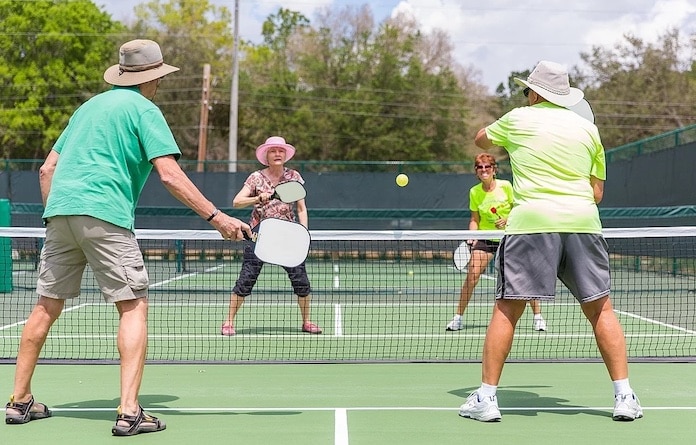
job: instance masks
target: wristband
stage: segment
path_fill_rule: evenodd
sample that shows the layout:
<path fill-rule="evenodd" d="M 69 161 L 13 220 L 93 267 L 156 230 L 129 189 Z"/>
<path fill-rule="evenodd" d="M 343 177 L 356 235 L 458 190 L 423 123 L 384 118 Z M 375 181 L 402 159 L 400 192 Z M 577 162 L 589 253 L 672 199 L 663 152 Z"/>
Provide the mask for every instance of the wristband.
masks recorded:
<path fill-rule="evenodd" d="M 213 212 L 206 220 L 208 222 L 212 221 L 214 217 L 218 215 L 220 211 L 216 208 Z"/>

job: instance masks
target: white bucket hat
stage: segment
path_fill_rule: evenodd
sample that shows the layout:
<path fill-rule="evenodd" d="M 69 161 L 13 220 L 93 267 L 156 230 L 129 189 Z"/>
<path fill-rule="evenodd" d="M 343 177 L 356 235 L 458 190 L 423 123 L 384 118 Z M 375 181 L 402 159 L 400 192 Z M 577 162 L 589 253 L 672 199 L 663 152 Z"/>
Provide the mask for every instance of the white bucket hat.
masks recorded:
<path fill-rule="evenodd" d="M 164 64 L 161 50 L 158 44 L 151 40 L 138 39 L 127 42 L 120 47 L 119 54 L 119 64 L 109 67 L 104 73 L 104 80 L 111 85 L 122 86 L 133 86 L 142 84 L 165 76 L 171 73 L 179 70 L 179 68 L 170 65 Z"/>
<path fill-rule="evenodd" d="M 266 139 L 265 143 L 257 147 L 256 152 L 256 156 L 258 161 L 262 164 L 268 166 L 267 154 L 269 149 L 275 147 L 284 149 L 286 153 L 286 157 L 285 162 L 289 161 L 294 155 L 296 150 L 294 146 L 287 144 L 284 138 L 277 136 L 273 136 Z"/>
<path fill-rule="evenodd" d="M 550 102 L 563 107 L 570 107 L 575 105 L 583 99 L 584 93 L 580 90 L 570 86 L 568 73 L 564 66 L 555 62 L 545 61 L 540 61 L 528 77 L 526 81 L 518 78 L 514 78 L 515 83 L 529 88 Z"/>

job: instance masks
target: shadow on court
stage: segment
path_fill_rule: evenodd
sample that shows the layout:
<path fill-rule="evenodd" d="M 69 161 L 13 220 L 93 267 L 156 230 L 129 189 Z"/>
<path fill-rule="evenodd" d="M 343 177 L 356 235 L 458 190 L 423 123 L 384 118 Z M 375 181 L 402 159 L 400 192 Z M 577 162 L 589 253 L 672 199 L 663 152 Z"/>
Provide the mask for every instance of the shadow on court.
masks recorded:
<path fill-rule="evenodd" d="M 236 333 L 237 336 L 242 335 L 257 335 L 290 334 L 305 334 L 308 336 L 312 336 L 312 334 L 302 332 L 301 326 L 297 326 L 256 326 L 245 328 L 241 328 L 235 327 Z"/>
<path fill-rule="evenodd" d="M 514 389 L 518 388 L 532 389 L 537 388 L 549 388 L 550 386 L 527 386 L 521 387 L 511 386 L 499 387 L 497 391 L 497 396 L 500 410 L 506 415 L 536 416 L 541 412 L 547 412 L 565 415 L 577 415 L 581 414 L 605 417 L 611 417 L 612 413 L 607 411 L 592 409 L 585 406 L 568 404 L 569 400 L 560 398 L 541 396 L 537 393 L 528 390 Z M 449 393 L 466 399 L 471 393 L 479 387 L 472 387 L 449 391 Z"/>
<path fill-rule="evenodd" d="M 197 411 L 189 409 L 185 410 L 179 410 L 165 406 L 169 403 L 180 399 L 179 397 L 170 395 L 139 395 L 139 402 L 147 412 L 162 414 L 163 417 L 182 415 L 189 416 L 203 415 L 207 416 L 211 415 L 234 416 L 244 415 L 253 416 L 287 416 L 304 414 L 300 411 L 223 411 L 214 409 Z M 90 420 L 115 420 L 117 407 L 121 399 L 96 399 L 49 406 L 54 410 L 53 417 L 72 418 Z"/>

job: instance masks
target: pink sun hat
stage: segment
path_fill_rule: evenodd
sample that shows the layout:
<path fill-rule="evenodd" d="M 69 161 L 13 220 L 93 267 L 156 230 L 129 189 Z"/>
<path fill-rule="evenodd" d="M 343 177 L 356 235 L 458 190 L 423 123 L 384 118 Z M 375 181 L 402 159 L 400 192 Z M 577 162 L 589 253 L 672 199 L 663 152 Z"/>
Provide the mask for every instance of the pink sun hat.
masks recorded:
<path fill-rule="evenodd" d="M 268 166 L 267 153 L 270 148 L 283 148 L 286 153 L 286 162 L 290 160 L 294 155 L 296 150 L 294 146 L 287 144 L 284 138 L 277 136 L 272 136 L 267 139 L 264 144 L 261 145 L 256 148 L 256 156 L 258 161 L 262 164 Z"/>

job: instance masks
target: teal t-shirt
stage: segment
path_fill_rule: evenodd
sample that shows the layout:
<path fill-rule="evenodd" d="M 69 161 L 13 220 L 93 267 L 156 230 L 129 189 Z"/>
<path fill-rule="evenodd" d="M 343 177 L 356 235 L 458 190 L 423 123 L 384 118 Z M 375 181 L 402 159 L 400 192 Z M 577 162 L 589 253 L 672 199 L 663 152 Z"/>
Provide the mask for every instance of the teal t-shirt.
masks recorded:
<path fill-rule="evenodd" d="M 53 148 L 59 155 L 43 217 L 47 218 L 62 215 L 88 215 L 133 231 L 135 208 L 145 183 L 152 169 L 151 159 L 167 155 L 180 156 L 180 151 L 160 109 L 148 99 L 141 95 L 137 87 L 116 87 L 93 97 L 75 111 Z"/>
<path fill-rule="evenodd" d="M 513 189 L 512 185 L 509 181 L 495 178 L 495 188 L 488 192 L 484 190 L 481 182 L 471 188 L 469 194 L 469 207 L 471 211 L 479 212 L 479 230 L 500 230 L 495 227 L 496 219 L 507 218 L 511 210 L 513 201 Z"/>
<path fill-rule="evenodd" d="M 509 217 L 505 232 L 512 234 L 565 232 L 570 233 L 601 233 L 601 223 L 590 180 L 590 175 L 605 181 L 606 169 L 604 149 L 596 126 L 574 112 L 547 102 L 514 109 L 486 128 L 486 134 L 494 144 L 505 148 L 509 154 L 513 177 L 514 205 Z"/>

